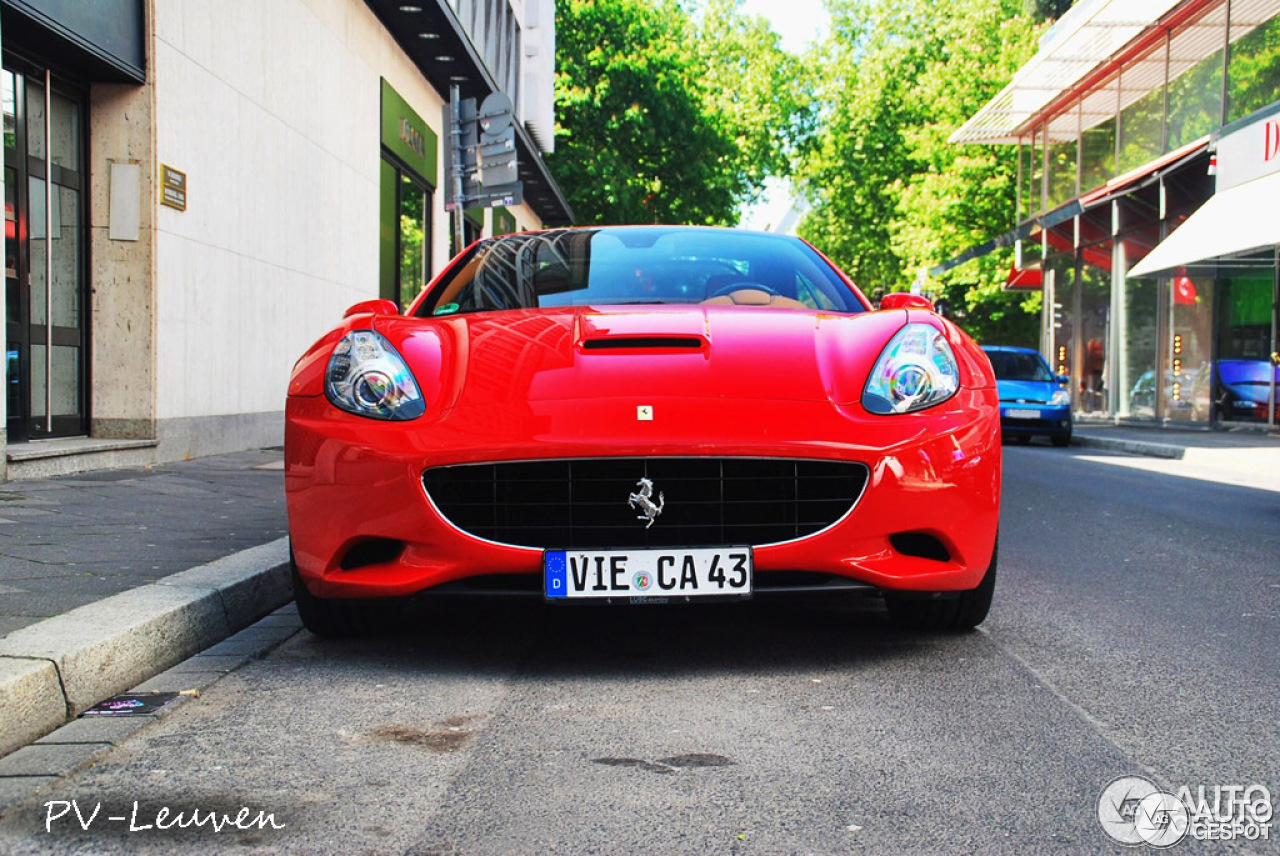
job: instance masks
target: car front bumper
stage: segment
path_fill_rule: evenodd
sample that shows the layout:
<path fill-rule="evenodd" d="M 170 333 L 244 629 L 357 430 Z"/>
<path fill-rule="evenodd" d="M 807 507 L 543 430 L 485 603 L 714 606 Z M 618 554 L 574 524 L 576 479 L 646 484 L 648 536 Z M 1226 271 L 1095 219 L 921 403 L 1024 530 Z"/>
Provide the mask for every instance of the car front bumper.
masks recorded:
<path fill-rule="evenodd" d="M 1063 436 L 1070 436 L 1073 424 L 1071 408 L 1067 405 L 1000 403 L 1000 420 L 1001 430 L 1007 434 Z"/>
<path fill-rule="evenodd" d="M 950 401 L 920 413 L 884 417 L 824 402 L 651 399 L 653 421 L 636 421 L 634 401 L 535 401 L 519 409 L 480 408 L 429 415 L 408 423 L 380 422 L 342 413 L 321 397 L 290 396 L 286 413 L 286 491 L 292 547 L 299 574 L 312 593 L 321 597 L 353 598 L 403 596 L 480 576 L 520 575 L 526 581 L 542 579 L 542 549 L 491 542 L 460 530 L 443 517 L 423 487 L 423 471 L 440 466 L 508 461 L 608 458 L 753 457 L 857 462 L 866 466 L 869 476 L 860 498 L 842 519 L 814 535 L 781 543 L 753 545 L 757 587 L 771 574 L 801 571 L 902 591 L 959 591 L 977 587 L 990 562 L 998 524 L 1001 469 L 1000 424 L 993 390 L 963 390 Z M 947 559 L 909 555 L 896 547 L 903 533 L 922 534 L 945 547 Z M 342 568 L 354 549 L 369 542 L 383 545 L 353 569 Z"/>

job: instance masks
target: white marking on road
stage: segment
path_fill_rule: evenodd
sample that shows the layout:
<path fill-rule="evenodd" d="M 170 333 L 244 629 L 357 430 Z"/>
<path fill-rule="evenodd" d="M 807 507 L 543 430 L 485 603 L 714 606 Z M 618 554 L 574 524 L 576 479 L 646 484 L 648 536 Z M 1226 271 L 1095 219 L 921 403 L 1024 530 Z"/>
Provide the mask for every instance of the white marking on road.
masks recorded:
<path fill-rule="evenodd" d="M 1090 726 L 1104 741 L 1112 746 L 1123 756 L 1166 791 L 1173 792 L 1173 784 L 1154 769 L 1131 755 L 1127 750 L 1108 735 L 1106 724 L 1095 717 L 1079 704 L 1070 698 L 1036 668 L 1009 648 L 998 643 L 984 627 L 977 627 L 977 632 L 987 638 L 998 651 L 1008 656 L 1034 677 L 1047 690 Z"/>

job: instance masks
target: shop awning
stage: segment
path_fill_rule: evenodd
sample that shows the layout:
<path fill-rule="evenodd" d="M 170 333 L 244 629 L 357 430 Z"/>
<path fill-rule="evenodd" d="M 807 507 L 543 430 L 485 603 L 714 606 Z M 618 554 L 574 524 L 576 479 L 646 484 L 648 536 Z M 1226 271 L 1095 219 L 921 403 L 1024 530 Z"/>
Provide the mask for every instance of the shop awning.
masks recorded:
<path fill-rule="evenodd" d="M 1043 271 L 1039 264 L 1025 268 L 1020 268 L 1015 265 L 1012 265 L 1003 290 L 1012 291 L 1038 291 L 1043 289 Z"/>
<path fill-rule="evenodd" d="M 1181 267 L 1186 267 L 1272 249 L 1280 244 L 1280 220 L 1275 213 L 1276 200 L 1280 198 L 1280 171 L 1223 191 L 1213 196 L 1128 273 L 1129 277 L 1149 276 Z"/>

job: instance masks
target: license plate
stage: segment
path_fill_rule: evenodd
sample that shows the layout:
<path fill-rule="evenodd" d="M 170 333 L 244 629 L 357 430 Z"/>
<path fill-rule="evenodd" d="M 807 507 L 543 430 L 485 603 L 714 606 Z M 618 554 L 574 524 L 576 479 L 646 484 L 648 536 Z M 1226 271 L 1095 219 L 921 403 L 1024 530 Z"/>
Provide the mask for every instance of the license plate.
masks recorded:
<path fill-rule="evenodd" d="M 753 557 L 750 547 L 727 547 L 723 548 L 655 550 L 560 551 L 550 550 L 544 552 L 545 596 L 551 600 L 570 600 L 596 598 L 617 598 L 639 603 L 662 603 L 677 599 L 737 599 L 749 597 L 752 591 Z"/>
<path fill-rule="evenodd" d="M 1004 413 L 1008 418 L 1017 419 L 1037 419 L 1041 418 L 1041 411 L 1037 410 L 1021 409 L 1009 409 Z"/>

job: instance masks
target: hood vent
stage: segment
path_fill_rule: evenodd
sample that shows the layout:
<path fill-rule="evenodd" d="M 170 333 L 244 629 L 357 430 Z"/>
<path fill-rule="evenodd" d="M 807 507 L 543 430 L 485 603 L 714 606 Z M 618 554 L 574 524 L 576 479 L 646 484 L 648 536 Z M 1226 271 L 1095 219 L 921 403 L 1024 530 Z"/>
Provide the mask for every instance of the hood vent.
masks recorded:
<path fill-rule="evenodd" d="M 653 335 L 651 336 L 617 336 L 584 340 L 581 347 L 585 350 L 615 350 L 656 349 L 701 350 L 706 340 L 696 336 Z"/>

